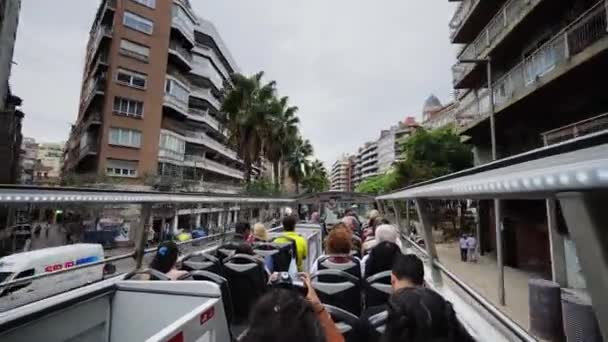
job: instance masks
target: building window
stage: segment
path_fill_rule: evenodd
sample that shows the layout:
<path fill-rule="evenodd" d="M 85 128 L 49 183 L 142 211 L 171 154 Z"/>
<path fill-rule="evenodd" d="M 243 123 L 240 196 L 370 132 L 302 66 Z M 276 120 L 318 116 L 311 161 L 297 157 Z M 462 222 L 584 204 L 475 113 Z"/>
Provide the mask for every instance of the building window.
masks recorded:
<path fill-rule="evenodd" d="M 141 137 L 142 135 L 140 131 L 136 130 L 129 129 L 123 128 L 110 128 L 109 144 L 139 148 L 141 145 Z"/>
<path fill-rule="evenodd" d="M 138 118 L 143 118 L 143 106 L 144 106 L 143 102 L 128 99 L 119 97 L 115 97 L 114 100 L 113 112 L 117 114 L 135 117 Z"/>
<path fill-rule="evenodd" d="M 129 57 L 135 58 L 147 62 L 149 61 L 150 48 L 146 46 L 123 39 L 122 38 L 120 45 L 120 53 Z"/>
<path fill-rule="evenodd" d="M 106 175 L 114 177 L 137 177 L 137 161 L 132 161 L 113 159 L 107 159 L 106 168 Z"/>
<path fill-rule="evenodd" d="M 146 87 L 147 75 L 127 70 L 123 69 L 118 69 L 117 76 L 117 82 L 128 86 L 136 88 L 145 89 Z"/>
<path fill-rule="evenodd" d="M 164 149 L 179 153 L 180 154 L 185 154 L 185 140 L 182 139 L 174 135 L 162 132 L 160 139 L 160 147 Z"/>
<path fill-rule="evenodd" d="M 155 8 L 156 0 L 132 0 L 147 7 L 151 8 Z"/>
<path fill-rule="evenodd" d="M 148 34 L 152 34 L 153 32 L 154 23 L 148 19 L 138 15 L 131 12 L 125 11 L 123 18 L 123 25 L 129 28 Z"/>
<path fill-rule="evenodd" d="M 174 96 L 178 99 L 183 102 L 188 103 L 189 97 L 189 89 L 180 83 L 173 79 L 168 78 L 166 81 L 166 85 L 165 92 Z"/>

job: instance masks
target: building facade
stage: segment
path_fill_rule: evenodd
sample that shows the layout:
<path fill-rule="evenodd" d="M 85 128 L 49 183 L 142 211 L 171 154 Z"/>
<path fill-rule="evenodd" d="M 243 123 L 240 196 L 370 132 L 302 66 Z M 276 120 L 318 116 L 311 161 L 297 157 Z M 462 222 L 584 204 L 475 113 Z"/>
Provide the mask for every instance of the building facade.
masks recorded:
<path fill-rule="evenodd" d="M 608 72 L 608 48 L 607 1 L 581 0 L 561 1 L 539 0 L 480 1 L 464 0 L 459 5 L 450 23 L 452 43 L 461 45 L 453 70 L 453 84 L 458 93 L 456 115 L 467 119 L 462 131 L 474 148 L 475 162 L 479 165 L 493 160 L 490 119 L 492 109 L 495 114 L 496 158 L 503 158 L 549 144 L 605 129 L 608 125 L 608 104 L 603 88 L 598 83 Z M 551 275 L 549 236 L 545 201 L 504 201 L 503 205 L 506 263 L 511 266 L 531 269 Z M 492 208 L 482 206 L 482 246 L 494 247 L 494 228 Z M 567 250 L 569 245 L 567 235 L 564 239 Z M 491 76 L 488 80 L 488 68 Z"/>
<path fill-rule="evenodd" d="M 212 23 L 198 16 L 193 10 L 188 0 L 159 1 L 153 0 L 105 0 L 100 3 L 90 34 L 83 74 L 82 91 L 78 117 L 66 146 L 64 174 L 91 174 L 106 179 L 119 179 L 136 184 L 152 185 L 161 188 L 186 188 L 192 191 L 239 192 L 244 178 L 242 162 L 228 145 L 227 137 L 220 129 L 217 117 L 221 102 L 224 84 L 230 81 L 230 75 L 238 70 L 236 64 Z"/>
<path fill-rule="evenodd" d="M 352 179 L 355 165 L 354 165 L 352 156 L 345 155 L 334 163 L 331 170 L 330 177 L 330 190 L 335 191 L 348 192 L 353 191 L 353 186 Z"/>
<path fill-rule="evenodd" d="M 9 79 L 13 63 L 13 56 L 21 4 L 21 0 L 4 0 L 0 2 L 0 163 L 2 163 L 0 170 L 0 182 L 5 184 L 18 183 L 20 177 L 19 164 L 19 160 L 22 136 L 21 133 L 23 114 L 19 109 L 22 100 L 10 92 Z"/>

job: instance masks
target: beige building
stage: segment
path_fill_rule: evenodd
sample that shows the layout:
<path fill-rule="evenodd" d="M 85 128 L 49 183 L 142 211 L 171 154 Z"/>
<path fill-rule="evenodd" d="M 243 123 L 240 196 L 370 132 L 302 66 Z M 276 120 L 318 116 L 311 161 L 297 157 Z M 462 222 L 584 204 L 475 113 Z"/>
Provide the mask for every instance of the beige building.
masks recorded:
<path fill-rule="evenodd" d="M 188 0 L 103 0 L 100 5 L 92 25 L 86 56 L 78 118 L 67 143 L 64 172 L 68 175 L 95 175 L 105 180 L 120 179 L 122 183 L 174 188 L 187 188 L 192 191 L 239 192 L 244 179 L 242 162 L 227 144 L 227 137 L 220 129 L 217 117 L 222 98 L 222 91 L 231 74 L 238 71 L 236 64 L 212 23 L 198 16 L 193 10 Z"/>

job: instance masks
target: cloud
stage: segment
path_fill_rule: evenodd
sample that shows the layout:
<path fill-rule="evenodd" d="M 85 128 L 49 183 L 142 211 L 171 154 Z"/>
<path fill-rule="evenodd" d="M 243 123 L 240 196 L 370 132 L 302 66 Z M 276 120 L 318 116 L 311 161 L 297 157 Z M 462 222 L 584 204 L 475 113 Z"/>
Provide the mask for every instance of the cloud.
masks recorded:
<path fill-rule="evenodd" d="M 358 0 L 223 0 L 197 0 L 191 2 L 198 14 L 213 21 L 242 71 L 249 74 L 263 69 L 269 79 L 277 80 L 281 95 L 288 95 L 292 103 L 300 108 L 302 134 L 313 142 L 317 156 L 329 166 L 340 154 L 353 152 L 366 141 L 377 138 L 381 129 L 386 128 L 409 115 L 420 117 L 421 106 L 429 93 L 435 93 L 443 102 L 451 99 L 451 78 L 450 67 L 455 58 L 448 37 L 448 22 L 454 8 L 446 1 L 414 1 L 384 0 L 377 2 Z M 68 124 L 76 119 L 86 38 L 98 1 L 57 0 L 53 2 L 41 1 L 23 1 L 15 60 L 20 64 L 15 67 L 12 82 L 15 92 L 24 99 L 26 116 L 24 133 L 43 140 L 64 140 L 68 133 Z M 69 6 L 71 15 L 65 17 L 65 10 Z"/>

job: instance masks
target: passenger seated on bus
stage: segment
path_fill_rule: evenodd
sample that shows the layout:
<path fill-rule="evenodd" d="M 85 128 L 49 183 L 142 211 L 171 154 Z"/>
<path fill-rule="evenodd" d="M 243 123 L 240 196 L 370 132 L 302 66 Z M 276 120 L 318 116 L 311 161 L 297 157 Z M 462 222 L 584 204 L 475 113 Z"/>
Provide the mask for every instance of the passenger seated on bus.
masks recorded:
<path fill-rule="evenodd" d="M 353 248 L 353 240 L 351 230 L 343 224 L 338 224 L 329 232 L 328 236 L 325 240 L 325 253 L 317 258 L 313 263 L 310 272 L 312 274 L 316 273 L 319 268 L 319 263 L 321 259 L 327 259 L 327 256 L 333 256 L 328 259 L 334 263 L 341 264 L 351 262 L 353 259 L 360 264 L 360 260 L 356 257 L 349 257 Z M 355 276 L 360 277 L 360 273 Z"/>
<path fill-rule="evenodd" d="M 173 280 L 175 280 L 189 273 L 186 271 L 176 269 L 176 262 L 179 254 L 179 250 L 177 244 L 172 241 L 165 241 L 160 244 L 154 257 L 154 258 L 150 264 L 149 267 L 165 274 Z"/>
<path fill-rule="evenodd" d="M 295 232 L 295 228 L 297 220 L 295 216 L 290 215 L 283 218 L 283 227 L 284 231 L 281 236 L 277 237 L 274 241 L 278 243 L 288 243 L 295 240 L 296 250 L 296 263 L 298 271 L 301 272 L 304 270 L 304 261 L 307 257 L 308 253 L 308 247 L 307 240 L 299 234 Z"/>
<path fill-rule="evenodd" d="M 311 284 L 310 277 L 306 274 L 302 274 L 302 279 L 308 290 L 306 297 L 294 290 L 280 289 L 273 290 L 260 298 L 251 310 L 248 329 L 239 337 L 238 342 L 265 342 L 269 341 L 278 342 L 344 342 L 344 339 L 329 314 L 324 307 Z"/>
<path fill-rule="evenodd" d="M 401 248 L 395 243 L 388 241 L 383 241 L 371 249 L 370 253 L 361 260 L 361 266 L 363 278 L 367 278 L 378 273 L 390 270 L 392 269 L 396 257 L 402 254 Z"/>
<path fill-rule="evenodd" d="M 265 266 L 265 272 L 266 270 L 268 276 L 270 276 L 272 267 L 272 257 L 265 258 L 261 256 L 256 254 L 251 245 L 247 243 L 241 243 L 235 250 L 235 254 L 242 254 L 254 256 L 258 258 L 259 258 L 259 260 L 263 261 Z"/>
<path fill-rule="evenodd" d="M 391 276 L 391 286 L 394 292 L 404 289 L 423 287 L 424 283 L 424 267 L 420 258 L 413 254 L 405 254 L 398 253 L 393 261 Z M 387 304 L 367 307 L 360 317 L 359 322 L 355 328 L 355 335 L 358 336 L 357 341 L 366 342 L 375 342 L 379 341 L 380 335 L 370 322 L 370 318 L 387 310 Z"/>
<path fill-rule="evenodd" d="M 237 242 L 241 242 L 241 241 L 250 243 L 253 241 L 253 237 L 251 234 L 251 227 L 249 223 L 245 221 L 241 221 L 236 223 L 235 228 L 235 233 L 232 239 L 232 241 Z"/>
<path fill-rule="evenodd" d="M 321 222 L 321 220 L 320 215 L 318 211 L 313 211 L 310 217 L 310 221 L 311 223 L 320 224 Z"/>
<path fill-rule="evenodd" d="M 402 243 L 399 237 L 399 233 L 396 227 L 392 225 L 388 224 L 382 224 L 375 229 L 374 238 L 367 241 L 363 244 L 363 250 L 364 254 L 368 252 L 375 246 L 380 243 L 386 241 L 394 243 L 402 249 Z"/>
<path fill-rule="evenodd" d="M 436 292 L 430 289 L 418 287 L 401 289 L 389 297 L 388 310 L 388 316 L 385 327 L 385 331 L 381 339 L 382 342 L 399 342 L 403 341 L 414 342 L 470 342 L 475 341 L 457 319 L 452 305 Z"/>
<path fill-rule="evenodd" d="M 260 222 L 259 222 L 255 224 L 253 228 L 253 232 L 254 240 L 259 241 L 268 241 L 269 239 L 268 232 L 264 224 Z"/>
<path fill-rule="evenodd" d="M 342 218 L 342 223 L 346 225 L 351 231 L 353 234 L 360 237 L 361 236 L 361 232 L 360 227 L 356 218 L 352 216 L 346 216 Z"/>

